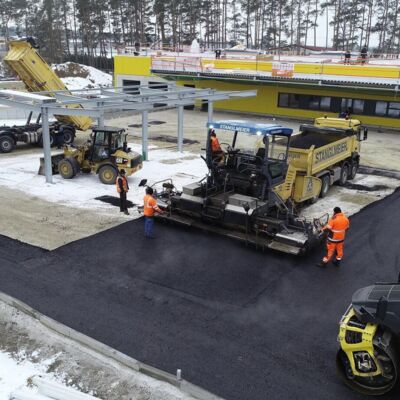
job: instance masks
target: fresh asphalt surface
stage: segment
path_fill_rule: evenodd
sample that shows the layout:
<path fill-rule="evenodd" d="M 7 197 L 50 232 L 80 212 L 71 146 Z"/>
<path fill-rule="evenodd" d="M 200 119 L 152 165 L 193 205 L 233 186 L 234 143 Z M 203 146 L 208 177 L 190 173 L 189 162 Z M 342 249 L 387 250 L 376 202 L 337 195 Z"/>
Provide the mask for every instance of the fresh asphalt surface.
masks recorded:
<path fill-rule="evenodd" d="M 143 220 L 136 220 L 50 252 L 35 248 L 0 236 L 0 290 L 16 297 L 49 316 L 144 362 L 173 373 L 181 367 L 184 378 L 228 399 L 238 400 L 293 399 L 359 399 L 364 398 L 352 392 L 340 382 L 335 373 L 335 357 L 337 346 L 338 321 L 348 305 L 354 290 L 377 281 L 396 280 L 400 267 L 400 190 L 391 196 L 368 207 L 352 218 L 346 245 L 345 261 L 340 270 L 332 266 L 323 271 L 315 267 L 323 252 L 322 247 L 305 258 L 296 258 L 277 253 L 262 253 L 225 238 L 158 223 L 156 227 L 158 239 L 146 241 L 142 234 Z M 398 398 L 396 393 L 386 398 Z"/>

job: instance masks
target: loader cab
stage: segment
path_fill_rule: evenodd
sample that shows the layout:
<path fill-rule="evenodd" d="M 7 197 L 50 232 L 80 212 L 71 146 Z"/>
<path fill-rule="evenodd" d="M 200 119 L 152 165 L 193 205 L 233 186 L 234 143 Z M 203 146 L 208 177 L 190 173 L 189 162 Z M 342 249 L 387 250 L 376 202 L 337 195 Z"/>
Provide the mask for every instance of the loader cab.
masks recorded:
<path fill-rule="evenodd" d="M 265 124 L 239 120 L 228 120 L 224 121 L 214 121 L 207 124 L 208 131 L 206 161 L 211 174 L 231 183 L 237 192 L 261 198 L 265 198 L 269 189 L 276 185 L 284 182 L 288 166 L 288 157 L 290 138 L 294 130 L 273 124 Z M 224 154 L 223 163 L 219 160 L 216 164 L 211 145 L 211 134 L 215 131 Z"/>
<path fill-rule="evenodd" d="M 91 134 L 92 144 L 90 158 L 93 161 L 97 162 L 105 160 L 109 158 L 118 149 L 122 148 L 126 148 L 126 134 L 124 135 L 125 131 L 124 129 L 111 127 L 105 127 L 101 128 L 93 128 L 92 135 Z"/>

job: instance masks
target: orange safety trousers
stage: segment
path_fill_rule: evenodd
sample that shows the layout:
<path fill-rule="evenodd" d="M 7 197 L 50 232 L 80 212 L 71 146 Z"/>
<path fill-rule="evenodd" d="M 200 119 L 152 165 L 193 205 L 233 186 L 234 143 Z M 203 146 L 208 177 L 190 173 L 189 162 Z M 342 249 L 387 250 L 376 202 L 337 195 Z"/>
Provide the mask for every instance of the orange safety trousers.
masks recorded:
<path fill-rule="evenodd" d="M 323 259 L 323 263 L 328 263 L 332 258 L 336 250 L 336 258 L 339 262 L 343 257 L 343 254 L 344 242 L 333 242 L 327 241 L 327 254 Z"/>

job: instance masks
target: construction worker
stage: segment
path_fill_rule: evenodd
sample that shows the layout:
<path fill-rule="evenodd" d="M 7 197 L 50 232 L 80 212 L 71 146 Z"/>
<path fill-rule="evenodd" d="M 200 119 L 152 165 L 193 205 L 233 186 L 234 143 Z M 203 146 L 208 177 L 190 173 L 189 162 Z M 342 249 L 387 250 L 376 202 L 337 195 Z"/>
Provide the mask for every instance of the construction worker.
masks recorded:
<path fill-rule="evenodd" d="M 124 212 L 125 215 L 129 215 L 129 213 L 127 209 L 127 194 L 129 190 L 129 186 L 125 174 L 125 170 L 121 169 L 118 174 L 116 181 L 116 189 L 120 196 L 120 212 Z"/>
<path fill-rule="evenodd" d="M 210 136 L 211 145 L 212 159 L 220 164 L 224 165 L 225 159 L 225 155 L 221 147 L 218 139 L 214 130 L 212 130 Z"/>
<path fill-rule="evenodd" d="M 153 232 L 154 224 L 154 216 L 155 212 L 162 213 L 163 211 L 157 206 L 157 202 L 153 195 L 153 189 L 150 187 L 146 187 L 146 194 L 144 197 L 144 217 L 145 221 L 144 225 L 145 233 L 145 237 L 150 238 L 154 238 Z"/>
<path fill-rule="evenodd" d="M 323 229 L 324 231 L 328 231 L 327 244 L 327 254 L 318 265 L 320 267 L 325 267 L 332 258 L 336 251 L 336 256 L 333 262 L 339 268 L 343 255 L 343 251 L 344 243 L 346 232 L 349 228 L 349 222 L 348 218 L 344 214 L 339 207 L 335 207 L 333 217 L 329 220 L 327 225 Z"/>

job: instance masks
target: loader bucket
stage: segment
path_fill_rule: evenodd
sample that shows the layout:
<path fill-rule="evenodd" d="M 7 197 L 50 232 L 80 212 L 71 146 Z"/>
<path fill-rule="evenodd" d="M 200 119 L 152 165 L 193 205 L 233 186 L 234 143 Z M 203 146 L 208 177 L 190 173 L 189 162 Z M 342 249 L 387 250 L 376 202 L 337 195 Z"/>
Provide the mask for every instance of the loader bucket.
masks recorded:
<path fill-rule="evenodd" d="M 59 173 L 58 168 L 58 162 L 65 158 L 63 152 L 62 154 L 58 154 L 51 156 L 52 174 L 54 175 Z M 44 157 L 41 157 L 40 160 L 40 165 L 38 173 L 40 175 L 45 175 L 45 168 Z"/>

